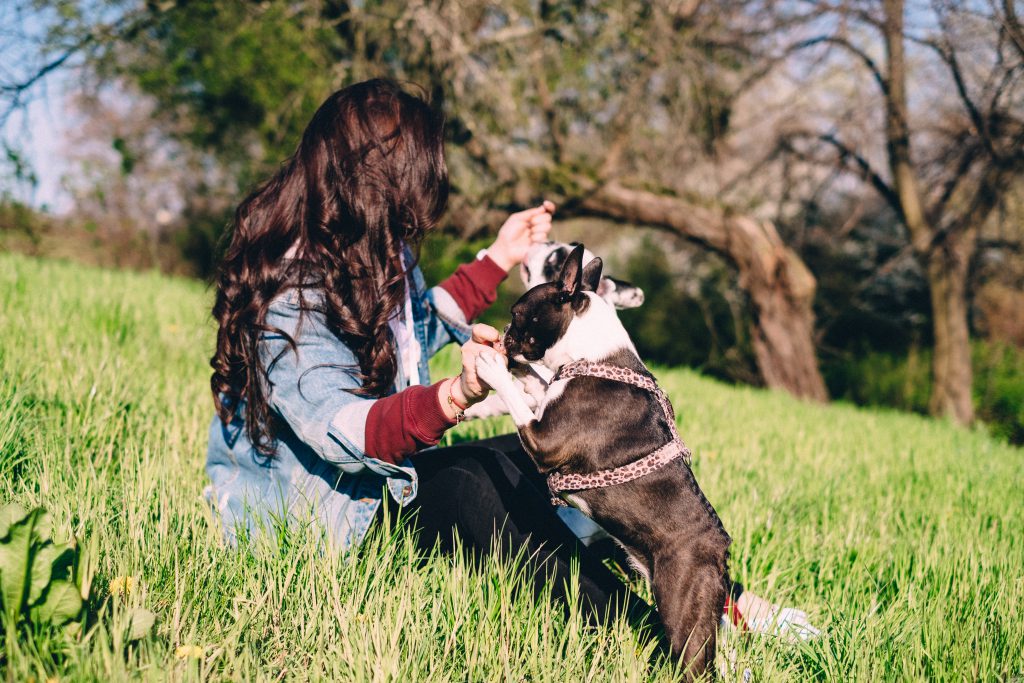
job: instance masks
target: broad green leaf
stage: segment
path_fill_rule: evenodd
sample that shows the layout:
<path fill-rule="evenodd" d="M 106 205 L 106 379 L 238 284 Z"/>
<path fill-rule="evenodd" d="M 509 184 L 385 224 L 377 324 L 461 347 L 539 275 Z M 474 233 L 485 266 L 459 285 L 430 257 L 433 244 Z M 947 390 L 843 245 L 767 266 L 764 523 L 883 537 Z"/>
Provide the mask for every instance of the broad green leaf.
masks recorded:
<path fill-rule="evenodd" d="M 49 622 L 57 625 L 61 625 L 81 614 L 82 600 L 77 587 L 67 581 L 53 581 L 46 592 L 41 603 L 31 609 L 30 616 L 34 623 L 42 623 Z"/>
<path fill-rule="evenodd" d="M 0 509 L 0 542 L 4 541 L 7 537 L 10 527 L 14 524 L 23 520 L 29 514 L 24 508 L 16 503 L 9 503 Z"/>
<path fill-rule="evenodd" d="M 31 606 L 37 602 L 45 589 L 50 584 L 53 563 L 59 553 L 59 549 L 50 542 L 40 547 L 36 545 L 30 549 L 28 581 L 26 600 L 26 605 Z"/>
<path fill-rule="evenodd" d="M 29 584 L 28 577 L 33 524 L 39 510 L 33 510 L 25 518 L 9 527 L 7 540 L 0 544 L 0 591 L 7 614 L 13 615 L 20 611 L 27 593 Z"/>
<path fill-rule="evenodd" d="M 37 513 L 33 530 L 35 538 L 40 542 L 44 542 L 52 540 L 52 532 L 53 528 L 52 519 L 49 514 L 45 509 L 40 508 L 36 510 Z"/>
<path fill-rule="evenodd" d="M 139 607 L 130 609 L 129 616 L 130 621 L 128 631 L 128 640 L 137 640 L 142 638 L 149 633 L 155 623 L 156 615 L 152 611 Z"/>
<path fill-rule="evenodd" d="M 47 541 L 42 547 L 35 550 L 30 573 L 30 584 L 26 604 L 30 606 L 36 603 L 51 580 L 72 580 L 72 569 L 74 561 L 74 549 L 68 544 L 55 544 Z"/>

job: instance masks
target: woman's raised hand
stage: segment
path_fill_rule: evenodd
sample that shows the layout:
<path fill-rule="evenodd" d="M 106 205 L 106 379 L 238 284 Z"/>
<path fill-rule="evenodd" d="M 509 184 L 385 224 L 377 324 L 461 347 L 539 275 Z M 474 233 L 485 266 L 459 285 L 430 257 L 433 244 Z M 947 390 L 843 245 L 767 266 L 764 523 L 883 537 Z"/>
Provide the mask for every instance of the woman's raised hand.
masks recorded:
<path fill-rule="evenodd" d="M 502 226 L 494 243 L 488 250 L 488 254 L 495 263 L 507 271 L 521 262 L 532 244 L 546 241 L 550 230 L 555 206 L 552 202 L 545 200 L 540 206 L 511 214 Z"/>

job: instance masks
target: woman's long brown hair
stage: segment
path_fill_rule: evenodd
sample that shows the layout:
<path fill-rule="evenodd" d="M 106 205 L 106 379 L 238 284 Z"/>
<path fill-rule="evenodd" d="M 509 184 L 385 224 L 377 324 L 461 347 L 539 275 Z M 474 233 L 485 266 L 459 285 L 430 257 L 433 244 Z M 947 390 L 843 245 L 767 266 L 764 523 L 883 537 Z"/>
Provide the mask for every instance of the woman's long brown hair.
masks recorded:
<path fill-rule="evenodd" d="M 367 396 L 383 396 L 396 378 L 396 352 L 387 321 L 404 300 L 406 279 L 402 259 L 403 244 L 416 250 L 424 233 L 436 225 L 446 207 L 449 186 L 443 147 L 443 120 L 440 114 L 393 82 L 377 79 L 349 86 L 332 94 L 313 116 L 295 153 L 271 179 L 251 193 L 237 208 L 230 244 L 221 264 L 213 315 L 219 326 L 211 386 L 218 415 L 226 425 L 243 402 L 247 436 L 260 453 L 273 454 L 275 437 L 269 400 L 270 382 L 258 349 L 263 334 L 283 332 L 266 326 L 268 306 L 287 289 L 316 290 L 323 296 L 299 298 L 325 317 L 328 328 L 355 353 L 360 368 L 352 368 L 361 385 L 355 392 Z M 284 351 L 297 352 L 293 339 L 285 334 L 291 348 Z M 293 246 L 294 257 L 285 258 Z"/>

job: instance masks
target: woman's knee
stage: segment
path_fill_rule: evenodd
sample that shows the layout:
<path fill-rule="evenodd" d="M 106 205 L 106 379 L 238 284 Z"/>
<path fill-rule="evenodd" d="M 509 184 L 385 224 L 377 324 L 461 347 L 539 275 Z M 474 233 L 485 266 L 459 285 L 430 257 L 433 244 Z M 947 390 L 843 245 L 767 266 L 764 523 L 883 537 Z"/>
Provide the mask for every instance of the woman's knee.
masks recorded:
<path fill-rule="evenodd" d="M 497 453 L 480 449 L 467 448 L 448 448 L 432 465 L 436 466 L 432 479 L 441 480 L 446 486 L 460 490 L 471 490 L 475 488 L 487 488 L 492 486 L 491 477 L 484 464 L 486 458 L 493 458 Z"/>
<path fill-rule="evenodd" d="M 436 454 L 438 458 L 431 462 L 428 469 L 417 464 L 417 470 L 421 470 L 420 479 L 420 504 L 434 512 L 445 514 L 453 524 L 465 517 L 475 519 L 503 514 L 503 504 L 494 479 L 495 474 L 489 460 L 501 454 L 483 449 L 461 448 L 452 448 Z"/>
<path fill-rule="evenodd" d="M 439 539 L 443 550 L 449 550 L 455 532 L 461 538 L 465 548 L 475 555 L 486 554 L 492 544 L 495 529 L 502 526 L 507 514 L 487 467 L 486 459 L 491 453 L 482 453 L 469 449 L 445 449 L 431 465 L 429 473 L 422 472 L 418 500 L 418 525 L 422 539 L 428 546 Z"/>

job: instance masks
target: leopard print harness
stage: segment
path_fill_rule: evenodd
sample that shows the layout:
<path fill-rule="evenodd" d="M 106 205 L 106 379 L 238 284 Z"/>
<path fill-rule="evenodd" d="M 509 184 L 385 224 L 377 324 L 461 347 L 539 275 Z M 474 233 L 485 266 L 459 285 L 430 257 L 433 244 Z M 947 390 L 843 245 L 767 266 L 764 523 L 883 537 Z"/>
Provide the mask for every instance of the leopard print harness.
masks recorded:
<path fill-rule="evenodd" d="M 579 360 L 564 365 L 556 373 L 550 382 L 587 376 L 630 384 L 654 394 L 666 417 L 672 437 L 668 442 L 651 453 L 629 464 L 615 468 L 580 474 L 553 472 L 548 475 L 547 482 L 552 502 L 555 506 L 568 506 L 560 494 L 566 492 L 608 487 L 632 481 L 658 470 L 680 457 L 689 465 L 691 453 L 682 440 L 677 431 L 674 412 L 668 398 L 651 377 L 631 369 L 613 364 Z"/>

